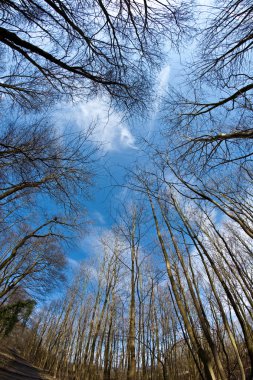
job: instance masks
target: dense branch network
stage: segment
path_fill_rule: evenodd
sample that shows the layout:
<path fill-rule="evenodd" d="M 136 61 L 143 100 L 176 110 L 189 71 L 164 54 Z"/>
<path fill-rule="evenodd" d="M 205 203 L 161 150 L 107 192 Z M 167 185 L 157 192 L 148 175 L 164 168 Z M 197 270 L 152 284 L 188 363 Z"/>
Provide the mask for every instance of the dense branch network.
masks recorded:
<path fill-rule="evenodd" d="M 187 24 L 189 17 L 189 9 L 184 2 L 180 4 L 156 1 L 152 3 L 145 1 L 104 1 L 99 0 L 91 2 L 85 1 L 61 1 L 39 0 L 20 1 L 8 0 L 1 3 L 0 9 L 2 13 L 0 31 L 0 40 L 4 59 L 2 69 L 1 92 L 24 104 L 31 102 L 34 95 L 45 98 L 50 92 L 52 97 L 57 96 L 57 92 L 76 97 L 85 97 L 103 92 L 116 99 L 122 104 L 134 104 L 144 97 L 148 88 L 147 84 L 152 76 L 149 68 L 158 66 L 162 55 L 161 44 L 166 35 L 175 44 L 182 34 L 187 33 Z M 11 61 L 11 65 L 6 64 Z"/>

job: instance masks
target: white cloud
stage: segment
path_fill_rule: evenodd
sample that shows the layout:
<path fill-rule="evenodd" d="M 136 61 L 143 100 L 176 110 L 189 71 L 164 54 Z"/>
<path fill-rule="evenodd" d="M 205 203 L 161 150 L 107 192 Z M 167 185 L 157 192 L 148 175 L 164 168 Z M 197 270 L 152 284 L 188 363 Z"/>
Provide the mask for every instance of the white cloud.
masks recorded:
<path fill-rule="evenodd" d="M 157 93 L 158 97 L 160 97 L 163 95 L 167 88 L 170 76 L 170 66 L 168 65 L 164 67 L 163 68 L 160 72 L 158 76 L 158 80 Z"/>
<path fill-rule="evenodd" d="M 130 148 L 135 149 L 135 139 L 128 127 L 122 120 L 124 115 L 109 108 L 108 104 L 105 99 L 98 98 L 85 103 L 78 104 L 73 110 L 72 116 L 79 128 L 87 128 L 90 124 L 94 124 L 94 129 L 93 138 L 102 143 L 103 149 L 106 151 L 115 151 Z"/>
<path fill-rule="evenodd" d="M 96 220 L 94 221 L 98 222 L 99 225 L 105 225 L 106 223 L 104 216 L 98 211 L 94 211 L 92 212 L 93 220 Z"/>
<path fill-rule="evenodd" d="M 80 261 L 78 260 L 72 259 L 71 257 L 67 256 L 66 255 L 67 262 L 71 268 L 71 269 L 75 269 L 79 267 L 80 265 Z"/>
<path fill-rule="evenodd" d="M 166 91 L 169 82 L 170 74 L 170 65 L 167 65 L 162 68 L 157 77 L 157 83 L 154 90 L 155 92 L 155 102 L 153 106 L 153 113 L 149 126 L 149 131 L 150 133 L 153 129 L 155 120 L 156 120 L 158 114 L 162 99 Z"/>

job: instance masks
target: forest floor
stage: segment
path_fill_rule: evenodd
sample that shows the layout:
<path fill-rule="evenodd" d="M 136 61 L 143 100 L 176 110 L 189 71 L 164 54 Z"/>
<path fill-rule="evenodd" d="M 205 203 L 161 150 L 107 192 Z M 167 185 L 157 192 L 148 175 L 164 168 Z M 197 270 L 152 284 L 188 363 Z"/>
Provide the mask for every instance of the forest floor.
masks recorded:
<path fill-rule="evenodd" d="M 46 372 L 32 365 L 20 356 L 18 354 L 15 350 L 7 349 L 0 349 L 0 380 L 53 380 L 53 378 Z"/>

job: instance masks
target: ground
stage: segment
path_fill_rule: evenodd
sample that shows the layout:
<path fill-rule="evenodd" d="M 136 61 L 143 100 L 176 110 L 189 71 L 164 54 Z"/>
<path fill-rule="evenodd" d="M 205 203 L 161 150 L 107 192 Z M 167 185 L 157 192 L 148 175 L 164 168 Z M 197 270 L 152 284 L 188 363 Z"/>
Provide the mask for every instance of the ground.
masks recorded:
<path fill-rule="evenodd" d="M 46 372 L 32 365 L 20 356 L 13 350 L 8 349 L 4 349 L 0 351 L 0 380 L 53 380 L 53 377 L 49 376 Z"/>

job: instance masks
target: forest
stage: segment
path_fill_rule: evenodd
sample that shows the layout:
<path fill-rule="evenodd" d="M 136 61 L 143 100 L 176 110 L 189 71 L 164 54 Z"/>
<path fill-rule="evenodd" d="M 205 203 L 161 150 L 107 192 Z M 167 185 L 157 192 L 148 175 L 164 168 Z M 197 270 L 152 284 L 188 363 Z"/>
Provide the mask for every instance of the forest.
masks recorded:
<path fill-rule="evenodd" d="M 0 375 L 6 350 L 12 350 L 33 366 L 47 372 L 52 378 L 62 380 L 253 380 L 253 201 L 252 196 L 253 122 L 253 3 L 246 0 L 0 0 L 0 13 L 0 196 Z"/>

